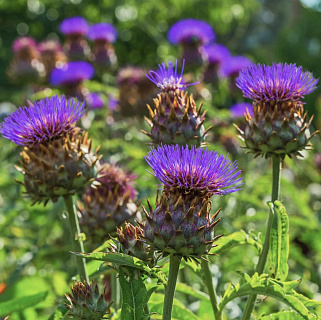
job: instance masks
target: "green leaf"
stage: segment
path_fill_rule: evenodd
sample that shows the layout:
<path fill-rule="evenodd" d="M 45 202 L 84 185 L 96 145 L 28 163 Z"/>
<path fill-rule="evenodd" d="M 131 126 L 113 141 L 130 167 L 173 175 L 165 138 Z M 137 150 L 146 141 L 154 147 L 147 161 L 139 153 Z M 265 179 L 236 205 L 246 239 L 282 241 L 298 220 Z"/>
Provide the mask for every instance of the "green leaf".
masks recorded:
<path fill-rule="evenodd" d="M 174 299 L 173 306 L 172 316 L 172 320 L 201 320 L 201 319 L 183 305 L 183 303 L 176 299 Z M 163 310 L 164 294 L 154 293 L 151 297 L 148 304 L 150 309 L 150 312 L 157 312 L 155 313 L 157 314 L 152 316 L 153 319 L 160 319 L 162 318 L 158 316 L 163 314 Z"/>
<path fill-rule="evenodd" d="M 256 272 L 251 278 L 246 273 L 242 278 L 239 283 L 235 286 L 229 284 L 224 294 L 219 306 L 219 309 L 222 310 L 228 302 L 244 295 L 257 294 L 268 296 L 273 298 L 287 305 L 294 310 L 299 314 L 305 319 L 316 319 L 315 315 L 311 314 L 311 313 L 301 300 L 297 297 L 297 293 L 292 289 L 299 284 L 299 281 L 282 282 L 274 279 L 269 278 L 267 274 L 263 274 L 259 276 Z"/>
<path fill-rule="evenodd" d="M 218 246 L 211 249 L 210 253 L 220 254 L 222 252 L 226 251 L 226 250 L 239 245 L 249 244 L 254 246 L 260 253 L 262 249 L 262 244 L 259 238 L 252 233 L 248 234 L 243 230 L 241 230 L 233 233 L 227 236 L 222 237 L 215 242 Z"/>
<path fill-rule="evenodd" d="M 209 301 L 210 298 L 209 297 L 206 293 L 202 292 L 191 287 L 186 284 L 182 283 L 177 283 L 175 291 L 178 292 L 189 295 L 198 299 L 199 300 Z"/>
<path fill-rule="evenodd" d="M 121 266 L 119 269 L 119 279 L 122 292 L 122 297 L 121 320 L 139 320 L 148 319 L 149 315 L 148 309 L 146 307 L 149 299 L 151 295 L 156 288 L 155 287 L 147 291 L 144 283 L 141 277 L 139 269 L 128 268 L 129 275 L 125 275 Z"/>
<path fill-rule="evenodd" d="M 268 260 L 269 272 L 272 278 L 275 278 L 282 281 L 287 278 L 289 268 L 287 263 L 289 254 L 289 224 L 288 215 L 286 211 L 284 206 L 279 201 L 275 201 L 274 204 L 270 201 L 269 206 L 273 213 L 273 219 L 270 240 L 270 246 Z"/>
<path fill-rule="evenodd" d="M 80 256 L 87 259 L 103 261 L 116 264 L 120 266 L 125 266 L 130 267 L 144 271 L 152 276 L 157 278 L 162 284 L 166 284 L 166 276 L 160 271 L 155 271 L 148 266 L 145 262 L 135 257 L 128 255 L 120 253 L 109 253 L 111 252 L 105 253 L 101 252 L 87 253 L 79 253 L 71 252 L 77 256 Z"/>
<path fill-rule="evenodd" d="M 45 299 L 49 291 L 45 291 L 34 295 L 32 295 L 21 297 L 6 301 L 0 303 L 0 316 L 5 316 L 9 315 L 14 312 L 20 311 L 37 304 Z"/>
<path fill-rule="evenodd" d="M 64 303 L 62 302 L 61 302 L 56 309 L 54 313 L 50 316 L 48 320 L 60 320 L 65 318 L 63 317 L 67 314 L 68 310 Z"/>
<path fill-rule="evenodd" d="M 257 319 L 260 320 L 294 320 L 292 319 L 299 320 L 303 320 L 303 318 L 299 316 L 296 312 L 292 311 L 283 311 L 276 313 L 267 315 L 263 315 Z"/>

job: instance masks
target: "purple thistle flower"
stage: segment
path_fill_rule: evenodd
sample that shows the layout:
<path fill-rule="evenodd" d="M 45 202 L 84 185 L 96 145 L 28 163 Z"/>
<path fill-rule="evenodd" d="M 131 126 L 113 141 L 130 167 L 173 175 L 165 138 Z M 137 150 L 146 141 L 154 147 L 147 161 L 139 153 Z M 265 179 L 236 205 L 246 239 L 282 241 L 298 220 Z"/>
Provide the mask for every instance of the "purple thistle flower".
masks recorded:
<path fill-rule="evenodd" d="M 13 43 L 12 48 L 15 53 L 23 48 L 28 47 L 35 47 L 37 46 L 36 42 L 33 38 L 29 37 L 18 37 Z"/>
<path fill-rule="evenodd" d="M 18 145 L 26 146 L 30 146 L 53 139 L 60 136 L 64 133 L 73 129 L 73 125 L 81 118 L 84 112 L 84 104 L 75 99 L 71 99 L 67 100 L 63 95 L 60 99 L 57 95 L 53 97 L 42 99 L 33 103 L 34 104 L 27 107 L 21 107 L 10 115 L 4 119 L 4 121 L 0 126 L 0 132 L 3 136 L 3 137 L 12 141 Z"/>
<path fill-rule="evenodd" d="M 73 61 L 65 64 L 60 68 L 55 68 L 52 72 L 50 76 L 50 83 L 57 86 L 64 85 L 74 84 L 86 80 L 91 79 L 94 73 L 94 68 L 88 62 L 82 61 Z"/>
<path fill-rule="evenodd" d="M 114 26 L 110 24 L 106 23 L 100 23 L 93 25 L 89 28 L 88 37 L 90 40 L 95 41 L 103 40 L 108 42 L 111 43 L 115 42 L 115 41 L 117 37 L 117 32 Z"/>
<path fill-rule="evenodd" d="M 242 118 L 243 118 L 245 114 L 247 111 L 247 109 L 252 118 L 254 114 L 253 109 L 253 107 L 251 103 L 244 102 L 242 103 L 237 103 L 230 107 L 231 114 L 233 119 Z"/>
<path fill-rule="evenodd" d="M 228 49 L 224 46 L 220 44 L 208 44 L 210 45 L 203 46 L 202 49 L 202 53 L 206 60 L 211 64 L 220 64 L 222 63 L 230 57 L 230 53 Z"/>
<path fill-rule="evenodd" d="M 250 67 L 240 72 L 240 74 L 236 81 L 236 85 L 242 90 L 245 97 L 258 101 L 299 101 L 307 94 L 311 93 L 316 87 L 318 80 L 313 77 L 312 73 L 303 71 L 301 65 L 299 68 L 294 64 L 285 64 L 280 63 L 269 66 L 258 64 Z"/>
<path fill-rule="evenodd" d="M 119 104 L 119 100 L 115 97 L 112 95 L 108 95 L 108 109 L 113 111 L 116 110 Z"/>
<path fill-rule="evenodd" d="M 168 37 L 169 41 L 173 44 L 188 43 L 194 43 L 205 44 L 209 43 L 215 39 L 215 34 L 211 26 L 206 22 L 201 20 L 193 19 L 185 19 L 177 22 L 169 28 Z"/>
<path fill-rule="evenodd" d="M 231 56 L 229 59 L 225 60 L 223 64 L 220 67 L 220 72 L 221 76 L 226 77 L 230 77 L 237 76 L 240 71 L 254 64 L 253 63 L 250 59 L 249 59 L 243 56 Z"/>
<path fill-rule="evenodd" d="M 182 69 L 180 74 L 178 74 L 177 69 L 177 59 L 175 65 L 175 70 L 172 62 L 168 62 L 168 66 L 167 70 L 164 62 L 160 65 L 158 65 L 160 70 L 156 71 L 151 71 L 145 76 L 163 91 L 174 91 L 178 89 L 181 89 L 188 86 L 193 85 L 199 83 L 185 84 L 183 79 L 183 75 L 185 60 L 183 59 Z"/>
<path fill-rule="evenodd" d="M 104 101 L 101 96 L 97 93 L 91 92 L 93 93 L 89 93 L 86 97 L 86 101 L 90 109 L 99 109 L 103 108 L 105 104 Z"/>
<path fill-rule="evenodd" d="M 79 16 L 74 17 L 63 20 L 59 27 L 60 31 L 65 35 L 70 35 L 74 34 L 87 35 L 89 27 L 88 23 L 87 22 L 84 18 Z"/>
<path fill-rule="evenodd" d="M 214 152 L 192 146 L 190 150 L 188 146 L 184 147 L 177 145 L 163 145 L 156 148 L 152 147 L 145 159 L 153 170 L 152 174 L 156 177 L 168 188 L 176 188 L 184 193 L 209 194 L 214 194 L 225 195 L 236 191 L 240 189 L 242 178 L 238 177 L 241 171 L 238 170 L 236 161 L 232 163 L 225 157 Z"/>

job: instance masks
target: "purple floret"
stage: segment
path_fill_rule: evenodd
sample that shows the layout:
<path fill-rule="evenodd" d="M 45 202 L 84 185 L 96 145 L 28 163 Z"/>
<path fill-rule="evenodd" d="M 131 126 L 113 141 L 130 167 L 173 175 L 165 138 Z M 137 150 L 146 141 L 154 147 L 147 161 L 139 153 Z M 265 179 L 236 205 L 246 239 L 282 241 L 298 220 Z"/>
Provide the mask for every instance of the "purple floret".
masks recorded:
<path fill-rule="evenodd" d="M 60 68 L 54 68 L 50 76 L 50 83 L 57 86 L 73 84 L 86 80 L 91 79 L 94 74 L 94 69 L 90 63 L 83 61 L 73 61 L 65 64 Z"/>
<path fill-rule="evenodd" d="M 93 25 L 89 28 L 88 37 L 91 41 L 104 40 L 110 43 L 114 43 L 117 38 L 117 32 L 113 25 L 106 23 L 101 23 Z"/>
<path fill-rule="evenodd" d="M 63 20 L 59 27 L 59 28 L 61 32 L 62 33 L 66 35 L 78 34 L 83 35 L 87 35 L 89 27 L 89 26 L 87 22 L 84 18 L 79 16 L 74 17 Z"/>
<path fill-rule="evenodd" d="M 243 118 L 247 111 L 247 109 L 249 113 L 252 117 L 253 115 L 253 107 L 251 103 L 244 102 L 242 103 L 237 103 L 230 107 L 232 118 L 236 119 L 239 118 Z"/>
<path fill-rule="evenodd" d="M 209 63 L 214 64 L 220 64 L 222 63 L 230 57 L 230 53 L 228 49 L 224 46 L 220 44 L 208 44 L 210 45 L 203 46 L 202 49 L 202 54 L 206 60 L 208 60 Z"/>
<path fill-rule="evenodd" d="M 4 121 L 0 126 L 0 132 L 3 136 L 3 137 L 12 141 L 18 145 L 26 146 L 30 146 L 56 138 L 73 129 L 73 125 L 81 118 L 84 112 L 84 104 L 75 99 L 76 98 L 67 100 L 64 95 L 63 97 L 53 96 L 53 97 L 42 99 L 35 102 L 32 106 L 26 107 L 21 107 L 10 115 L 4 119 Z"/>
<path fill-rule="evenodd" d="M 166 92 L 184 88 L 184 87 L 192 85 L 197 83 L 185 84 L 183 79 L 183 75 L 185 60 L 183 62 L 180 75 L 178 74 L 177 67 L 177 59 L 175 63 L 175 69 L 172 62 L 168 62 L 168 68 L 166 68 L 165 63 L 158 65 L 160 70 L 154 71 L 149 71 L 148 76 L 146 73 L 146 77 L 151 81 L 158 87 L 162 89 L 161 90 Z"/>
<path fill-rule="evenodd" d="M 193 43 L 206 44 L 212 42 L 215 38 L 215 34 L 211 26 L 206 22 L 201 20 L 193 19 L 185 19 L 177 22 L 169 29 L 168 36 L 169 41 L 173 44 L 188 43 Z"/>
<path fill-rule="evenodd" d="M 250 59 L 249 59 L 243 56 L 231 56 L 230 58 L 224 61 L 220 68 L 220 72 L 221 76 L 226 77 L 228 77 L 237 76 L 240 71 L 254 64 L 253 63 Z"/>
<path fill-rule="evenodd" d="M 258 101 L 299 101 L 307 94 L 311 93 L 316 87 L 318 80 L 313 77 L 312 73 L 303 71 L 301 65 L 299 68 L 294 64 L 279 63 L 269 66 L 258 64 L 250 67 L 242 71 L 236 81 L 236 85 L 242 90 L 245 97 Z"/>
<path fill-rule="evenodd" d="M 241 171 L 238 170 L 236 161 L 232 163 L 225 157 L 214 152 L 192 146 L 190 150 L 188 146 L 184 147 L 177 145 L 163 145 L 156 148 L 152 147 L 145 159 L 153 170 L 152 174 L 156 177 L 168 188 L 176 188 L 184 193 L 188 193 L 193 192 L 202 194 L 206 193 L 223 195 L 231 193 L 241 189 L 242 180 L 239 176 Z"/>

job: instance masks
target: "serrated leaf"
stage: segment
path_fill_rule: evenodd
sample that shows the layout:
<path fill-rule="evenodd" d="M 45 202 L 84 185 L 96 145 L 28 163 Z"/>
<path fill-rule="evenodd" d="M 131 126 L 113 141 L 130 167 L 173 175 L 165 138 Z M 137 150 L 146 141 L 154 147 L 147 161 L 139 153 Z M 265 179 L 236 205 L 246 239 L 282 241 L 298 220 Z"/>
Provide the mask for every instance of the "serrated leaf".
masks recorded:
<path fill-rule="evenodd" d="M 77 256 L 80 256 L 86 259 L 103 261 L 116 264 L 120 266 L 125 266 L 135 268 L 144 271 L 152 276 L 156 277 L 161 283 L 166 284 L 166 277 L 163 273 L 159 271 L 155 271 L 148 266 L 145 262 L 135 257 L 128 255 L 120 253 L 111 253 L 109 252 L 105 253 L 101 252 L 87 253 L 79 253 L 71 252 Z"/>
<path fill-rule="evenodd" d="M 150 318 L 146 306 L 151 295 L 156 288 L 155 287 L 147 291 L 144 283 L 141 277 L 140 273 L 137 269 L 129 268 L 128 267 L 129 275 L 125 275 L 123 270 L 121 266 L 119 269 L 119 279 L 122 292 L 122 297 L 121 320 L 142 320 Z"/>
<path fill-rule="evenodd" d="M 45 299 L 49 291 L 45 291 L 34 295 L 31 295 L 17 298 L 6 301 L 0 303 L 0 316 L 6 316 L 11 314 L 11 313 L 26 309 L 27 308 L 33 306 L 37 304 Z"/>
<path fill-rule="evenodd" d="M 253 245 L 260 253 L 262 249 L 262 244 L 260 240 L 252 233 L 248 234 L 243 230 L 241 230 L 233 233 L 227 236 L 222 237 L 215 242 L 215 244 L 219 245 L 217 247 L 213 247 L 210 251 L 210 253 L 220 254 L 220 253 L 225 251 L 230 248 L 240 245 L 248 244 Z"/>
<path fill-rule="evenodd" d="M 273 219 L 269 246 L 270 244 L 268 260 L 269 272 L 271 277 L 282 281 L 287 278 L 289 268 L 287 263 L 289 254 L 289 224 L 288 215 L 284 207 L 281 202 L 275 201 L 274 203 L 270 202 L 269 205 L 273 213 Z"/>
<path fill-rule="evenodd" d="M 296 312 L 292 311 L 283 311 L 276 313 L 267 315 L 263 315 L 257 319 L 260 320 L 294 320 L 292 319 L 299 320 L 303 320 L 303 318 L 299 316 Z"/>
<path fill-rule="evenodd" d="M 268 296 L 273 298 L 287 305 L 294 310 L 299 314 L 305 319 L 316 319 L 316 316 L 309 311 L 308 309 L 297 296 L 295 292 L 292 288 L 299 283 L 297 282 L 284 282 L 278 281 L 274 279 L 269 278 L 267 274 L 258 275 L 256 272 L 252 277 L 247 276 L 243 276 L 238 284 L 234 286 L 230 283 L 228 286 L 219 305 L 219 309 L 222 310 L 228 302 L 237 298 L 246 295 L 257 294 Z"/>

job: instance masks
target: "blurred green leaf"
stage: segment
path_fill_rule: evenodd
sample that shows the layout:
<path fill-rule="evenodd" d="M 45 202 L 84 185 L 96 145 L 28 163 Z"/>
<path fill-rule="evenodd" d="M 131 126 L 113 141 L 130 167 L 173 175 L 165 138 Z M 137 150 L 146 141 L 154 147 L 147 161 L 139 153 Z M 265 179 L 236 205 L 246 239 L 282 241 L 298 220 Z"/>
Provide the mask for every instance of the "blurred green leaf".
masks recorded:
<path fill-rule="evenodd" d="M 260 252 L 261 252 L 262 248 L 262 244 L 260 239 L 252 233 L 248 234 L 244 231 L 242 230 L 233 233 L 229 235 L 219 238 L 215 243 L 217 246 L 211 249 L 210 252 L 211 253 L 219 254 L 233 247 L 240 245 L 249 244 L 253 246 Z"/>
<path fill-rule="evenodd" d="M 33 306 L 37 304 L 45 299 L 49 291 L 45 291 L 40 293 L 33 295 L 16 298 L 13 299 L 8 301 L 0 302 L 0 316 L 6 316 L 11 314 L 11 313 L 26 309 L 27 308 Z"/>

